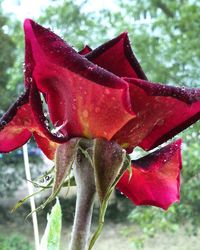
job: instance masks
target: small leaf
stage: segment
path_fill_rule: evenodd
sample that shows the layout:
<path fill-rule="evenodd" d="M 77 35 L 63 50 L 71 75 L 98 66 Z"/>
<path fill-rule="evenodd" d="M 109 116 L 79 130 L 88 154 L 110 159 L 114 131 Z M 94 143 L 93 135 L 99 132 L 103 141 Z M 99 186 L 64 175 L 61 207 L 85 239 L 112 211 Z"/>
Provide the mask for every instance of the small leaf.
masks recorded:
<path fill-rule="evenodd" d="M 58 198 L 56 202 L 56 203 L 52 209 L 50 216 L 49 214 L 47 220 L 48 220 L 46 228 L 43 236 L 41 241 L 40 250 L 59 250 L 60 248 L 61 229 L 62 225 L 62 215 L 61 208 Z"/>

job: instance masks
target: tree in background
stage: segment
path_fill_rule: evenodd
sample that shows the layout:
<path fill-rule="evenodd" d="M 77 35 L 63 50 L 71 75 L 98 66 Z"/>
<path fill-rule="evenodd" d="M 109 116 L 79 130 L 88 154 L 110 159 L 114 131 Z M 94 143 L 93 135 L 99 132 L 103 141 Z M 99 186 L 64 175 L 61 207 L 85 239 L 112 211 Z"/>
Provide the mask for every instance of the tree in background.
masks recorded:
<path fill-rule="evenodd" d="M 76 1 L 70 0 L 65 1 L 63 0 L 59 1 L 55 1 L 51 0 L 51 5 L 46 9 L 38 20 L 41 24 L 49 26 L 55 31 L 63 37 L 67 42 L 73 44 L 77 50 L 82 49 L 84 45 L 88 44 L 94 48 L 109 39 L 111 31 L 108 29 L 107 24 L 108 26 L 107 19 L 105 23 L 103 21 L 104 16 L 104 11 L 99 13 L 95 12 L 86 12 L 82 10 L 87 10 L 88 3 L 90 4 L 88 0 L 83 1 L 78 4 Z"/>
<path fill-rule="evenodd" d="M 10 94 L 8 90 L 8 86 L 10 78 L 10 71 L 13 66 L 15 58 L 15 50 L 16 46 L 12 39 L 12 37 L 10 33 L 9 32 L 9 19 L 3 14 L 1 5 L 2 1 L 0 1 L 0 41 L 1 39 L 0 48 L 0 54 L 1 52 L 0 61 L 0 90 L 1 108 L 4 110 L 0 110 L 0 113 L 7 109 L 10 102 Z"/>
<path fill-rule="evenodd" d="M 120 7 L 118 12 L 114 14 L 107 12 L 107 19 L 112 27 L 118 30 L 118 32 L 128 29 L 130 38 L 137 54 L 147 75 L 153 81 L 167 82 L 175 84 L 185 84 L 189 86 L 197 86 L 200 76 L 199 68 L 200 64 L 200 50 L 199 46 L 200 30 L 199 24 L 200 14 L 200 8 L 199 1 L 179 0 L 175 1 L 151 0 L 134 1 L 124 0 L 117 0 Z"/>

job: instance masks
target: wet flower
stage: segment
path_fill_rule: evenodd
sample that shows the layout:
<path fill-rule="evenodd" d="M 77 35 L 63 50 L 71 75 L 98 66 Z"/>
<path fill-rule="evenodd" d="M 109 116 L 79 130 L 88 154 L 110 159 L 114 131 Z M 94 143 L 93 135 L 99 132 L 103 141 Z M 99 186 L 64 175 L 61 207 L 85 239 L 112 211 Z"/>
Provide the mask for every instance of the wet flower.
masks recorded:
<path fill-rule="evenodd" d="M 174 136 L 195 122 L 200 118 L 200 89 L 184 88 L 149 82 L 141 67 L 133 53 L 126 32 L 93 50 L 87 46 L 79 53 L 51 31 L 44 28 L 31 20 L 27 19 L 24 24 L 25 34 L 25 92 L 11 107 L 0 120 L 0 152 L 9 152 L 25 144 L 33 134 L 38 145 L 48 158 L 53 159 L 57 147 L 72 138 L 81 137 L 90 139 L 97 138 L 103 138 L 117 143 L 130 154 L 137 145 L 147 151 L 153 149 Z M 127 170 L 117 184 L 117 188 L 137 205 L 154 205 L 166 209 L 174 202 L 179 200 L 181 157 L 180 152 L 181 140 L 178 140 L 140 159 L 132 161 L 132 177 Z M 46 112 L 48 112 L 50 117 L 48 120 Z"/>

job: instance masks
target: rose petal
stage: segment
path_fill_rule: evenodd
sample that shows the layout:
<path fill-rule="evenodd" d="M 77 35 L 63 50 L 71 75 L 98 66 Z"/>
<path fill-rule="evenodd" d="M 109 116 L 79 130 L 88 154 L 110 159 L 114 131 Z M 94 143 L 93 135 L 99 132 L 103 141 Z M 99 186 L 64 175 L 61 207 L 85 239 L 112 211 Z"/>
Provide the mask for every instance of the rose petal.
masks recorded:
<path fill-rule="evenodd" d="M 49 131 L 47 132 L 43 126 L 44 125 L 39 125 L 35 119 L 33 111 L 29 101 L 30 99 L 30 89 L 27 89 L 26 91 L 11 107 L 0 120 L 0 152 L 5 152 L 3 153 L 9 152 L 15 149 L 20 147 L 24 144 L 29 140 L 33 133 L 36 141 L 39 146 L 48 158 L 53 159 L 54 157 L 55 150 L 58 144 L 53 141 L 60 141 L 60 139 L 50 133 Z M 37 120 L 41 120 L 41 116 L 39 115 Z M 39 101 L 38 104 L 39 106 Z"/>
<path fill-rule="evenodd" d="M 68 136 L 64 136 L 58 131 L 54 133 L 51 132 L 49 127 L 48 121 L 45 116 L 43 110 L 41 99 L 38 91 L 35 85 L 34 80 L 30 88 L 30 96 L 29 101 L 32 109 L 32 113 L 36 124 L 37 124 L 37 128 L 34 130 L 38 132 L 33 132 L 36 142 L 43 152 L 49 159 L 53 160 L 57 146 L 61 143 L 68 141 Z"/>
<path fill-rule="evenodd" d="M 166 209 L 173 203 L 180 200 L 180 172 L 182 164 L 181 163 L 181 140 L 177 140 L 169 145 L 146 156 L 138 160 L 132 161 L 132 176 L 129 181 L 129 171 L 127 170 L 118 183 L 117 188 L 137 205 L 151 205 L 159 207 Z"/>
<path fill-rule="evenodd" d="M 33 81 L 30 88 L 30 96 L 29 101 L 31 106 L 34 119 L 38 127 L 42 134 L 54 142 L 61 143 L 68 141 L 69 137 L 67 135 L 65 136 L 62 135 L 60 131 L 56 131 L 57 130 L 53 129 L 51 130 L 53 131 L 55 130 L 55 133 L 52 133 L 50 130 L 50 126 L 49 122 L 45 116 L 44 113 L 42 103 L 40 96 L 40 95 L 36 86 L 34 80 Z"/>
<path fill-rule="evenodd" d="M 30 20 L 26 20 L 24 25 L 26 42 L 28 51 L 26 51 L 26 65 L 32 65 L 28 68 L 31 69 L 29 77 L 36 82 L 37 87 L 45 94 L 46 99 L 49 109 L 50 117 L 55 127 L 59 127 L 64 136 L 84 136 L 89 138 L 98 137 L 102 137 L 109 139 L 125 124 L 134 117 L 131 106 L 128 85 L 127 83 L 114 75 L 90 62 L 76 52 L 61 39 L 52 32 L 44 28 Z"/>
<path fill-rule="evenodd" d="M 27 142 L 31 136 L 32 133 L 30 132 L 29 127 L 33 127 L 33 121 L 32 119 L 30 106 L 28 102 L 29 92 L 29 90 L 26 90 L 26 91 L 10 108 L 3 116 L 0 120 L 0 152 L 9 152 L 21 146 Z"/>
<path fill-rule="evenodd" d="M 147 80 L 147 78 L 143 71 L 132 50 L 130 44 L 128 37 L 127 32 L 123 33 L 117 37 L 105 43 L 88 54 L 85 57 L 89 60 L 107 70 L 121 77 L 129 77 L 138 78 L 142 79 Z"/>
<path fill-rule="evenodd" d="M 38 146 L 43 152 L 50 160 L 54 160 L 55 153 L 57 148 L 59 144 L 50 140 L 48 137 L 42 136 L 36 132 L 33 132 L 33 135 Z"/>
<path fill-rule="evenodd" d="M 157 146 L 171 138 L 197 121 L 200 117 L 200 89 L 174 87 L 156 83 L 151 83 L 146 81 L 135 79 L 126 79 L 130 84 L 130 91 L 133 108 L 137 115 L 137 117 L 129 122 L 112 138 L 128 149 L 132 149 L 136 146 L 140 145 L 143 149 L 148 150 Z"/>
<path fill-rule="evenodd" d="M 82 50 L 78 52 L 80 55 L 85 55 L 92 51 L 92 50 L 87 44 Z"/>

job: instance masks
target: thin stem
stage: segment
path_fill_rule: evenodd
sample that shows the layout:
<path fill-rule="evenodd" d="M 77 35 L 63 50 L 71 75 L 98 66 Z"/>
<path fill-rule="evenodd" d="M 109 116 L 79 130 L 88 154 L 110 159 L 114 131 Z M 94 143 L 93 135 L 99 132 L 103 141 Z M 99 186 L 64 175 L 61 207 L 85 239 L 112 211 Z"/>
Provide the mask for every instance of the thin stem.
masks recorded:
<path fill-rule="evenodd" d="M 31 176 L 30 168 L 28 154 L 28 148 L 26 143 L 23 147 L 24 165 L 25 167 L 26 179 L 30 181 L 27 181 L 28 191 L 30 199 L 31 210 L 32 212 L 36 209 L 35 204 L 35 202 L 33 194 L 34 194 L 33 190 L 33 186 L 31 182 Z M 34 230 L 35 244 L 36 250 L 39 250 L 39 235 L 38 224 L 37 217 L 36 213 L 32 213 L 33 228 Z"/>
<path fill-rule="evenodd" d="M 88 246 L 88 242 L 90 234 L 91 221 L 94 201 L 95 192 L 95 185 L 94 174 L 93 169 L 88 159 L 84 157 L 84 155 L 80 153 L 79 163 L 74 164 L 74 174 L 77 186 L 77 195 L 75 215 L 71 241 L 70 246 L 70 250 L 86 250 Z"/>

